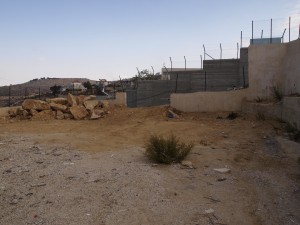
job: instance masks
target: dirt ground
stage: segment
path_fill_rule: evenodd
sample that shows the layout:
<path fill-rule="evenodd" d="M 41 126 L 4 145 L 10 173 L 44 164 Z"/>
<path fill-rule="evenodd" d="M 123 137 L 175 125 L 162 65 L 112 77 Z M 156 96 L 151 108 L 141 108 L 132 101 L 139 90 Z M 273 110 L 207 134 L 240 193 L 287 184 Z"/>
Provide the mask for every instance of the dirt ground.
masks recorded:
<path fill-rule="evenodd" d="M 192 224 L 227 225 L 257 225 L 261 224 L 276 225 L 289 225 L 300 224 L 300 165 L 298 161 L 300 154 L 300 144 L 289 140 L 284 133 L 281 122 L 270 120 L 258 120 L 252 116 L 240 114 L 234 121 L 226 119 L 227 113 L 183 113 L 179 119 L 168 119 L 165 113 L 167 108 L 161 107 L 130 109 L 116 106 L 105 118 L 94 121 L 86 120 L 82 121 L 66 120 L 34 121 L 0 120 L 0 225 L 32 225 L 36 224 L 73 225 L 159 224 L 186 225 Z M 172 132 L 182 140 L 194 142 L 195 146 L 186 159 L 193 163 L 194 169 L 186 169 L 179 164 L 165 165 L 157 165 L 147 159 L 144 154 L 144 141 L 151 134 L 168 135 Z M 213 171 L 217 168 L 229 168 L 232 172 L 224 174 Z"/>

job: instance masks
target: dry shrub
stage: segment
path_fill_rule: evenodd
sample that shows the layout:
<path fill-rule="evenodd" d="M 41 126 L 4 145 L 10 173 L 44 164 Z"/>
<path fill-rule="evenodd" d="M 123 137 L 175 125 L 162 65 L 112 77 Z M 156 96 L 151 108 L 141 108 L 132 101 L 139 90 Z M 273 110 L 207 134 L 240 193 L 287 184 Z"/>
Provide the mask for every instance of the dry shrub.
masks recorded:
<path fill-rule="evenodd" d="M 193 143 L 185 144 L 187 143 L 180 142 L 179 138 L 177 137 L 173 134 L 171 134 L 168 138 L 164 138 L 157 135 L 151 135 L 149 139 L 146 142 L 146 155 L 149 159 L 154 161 L 158 163 L 163 163 L 168 164 L 176 162 L 181 162 L 189 153 L 193 147 L 194 145 Z"/>

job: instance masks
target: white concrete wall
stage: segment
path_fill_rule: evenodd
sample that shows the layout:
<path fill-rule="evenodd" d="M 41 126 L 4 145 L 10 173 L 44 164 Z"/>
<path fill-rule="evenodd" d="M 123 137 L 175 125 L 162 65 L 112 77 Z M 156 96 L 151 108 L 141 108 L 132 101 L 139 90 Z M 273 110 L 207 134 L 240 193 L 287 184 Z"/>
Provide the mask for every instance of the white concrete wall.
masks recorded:
<path fill-rule="evenodd" d="M 300 39 L 288 43 L 282 44 L 254 45 L 250 46 L 248 51 L 249 75 L 249 87 L 250 91 L 249 94 L 248 99 L 252 100 L 258 97 L 263 98 L 272 98 L 272 87 L 276 86 L 283 95 L 288 95 L 292 93 L 300 92 Z"/>
<path fill-rule="evenodd" d="M 194 93 L 176 94 L 171 94 L 171 106 L 179 110 L 187 112 L 204 112 L 227 111 L 241 111 L 241 104 L 248 94 L 248 89 L 239 90 L 222 92 L 198 92 Z"/>
<path fill-rule="evenodd" d="M 241 110 L 241 105 L 242 99 L 253 100 L 258 97 L 263 98 L 272 98 L 272 87 L 277 86 L 284 96 L 293 93 L 300 93 L 300 39 L 288 43 L 282 44 L 254 45 L 250 46 L 248 51 L 249 81 L 249 88 L 244 90 L 224 92 L 202 92 L 182 94 L 171 94 L 171 106 L 180 110 L 188 112 L 195 112 L 232 111 Z"/>

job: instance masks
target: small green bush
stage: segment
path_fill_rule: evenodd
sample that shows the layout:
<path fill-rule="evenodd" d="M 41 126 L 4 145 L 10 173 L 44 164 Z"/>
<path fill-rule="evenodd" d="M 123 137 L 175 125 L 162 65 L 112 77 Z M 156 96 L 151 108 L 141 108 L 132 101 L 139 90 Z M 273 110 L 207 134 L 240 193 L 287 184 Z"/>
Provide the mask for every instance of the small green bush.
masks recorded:
<path fill-rule="evenodd" d="M 164 138 L 157 135 L 152 135 L 146 142 L 146 155 L 149 159 L 154 161 L 158 163 L 163 163 L 168 164 L 177 162 L 181 162 L 189 153 L 193 147 L 195 145 L 192 143 L 186 144 L 180 141 L 175 135 L 171 134 L 167 139 L 164 139 Z"/>

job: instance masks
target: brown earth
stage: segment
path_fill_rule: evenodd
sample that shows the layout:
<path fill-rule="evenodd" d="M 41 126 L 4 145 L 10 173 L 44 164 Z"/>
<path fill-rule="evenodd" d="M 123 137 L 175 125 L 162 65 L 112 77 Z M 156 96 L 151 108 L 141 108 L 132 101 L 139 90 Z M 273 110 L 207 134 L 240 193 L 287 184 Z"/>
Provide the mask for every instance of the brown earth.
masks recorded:
<path fill-rule="evenodd" d="M 241 114 L 234 120 L 225 119 L 228 113 L 183 113 L 179 119 L 167 119 L 165 107 L 131 109 L 120 107 L 111 108 L 111 113 L 104 118 L 96 121 L 85 120 L 81 121 L 67 120 L 29 121 L 1 120 L 0 128 L 0 224 L 146 224 L 252 224 L 300 224 L 300 166 L 298 162 L 300 144 L 289 140 L 283 135 L 282 124 L 272 120 L 259 121 L 253 117 Z M 169 135 L 171 132 L 184 141 L 194 142 L 195 146 L 187 159 L 191 161 L 195 169 L 183 169 L 180 164 L 166 165 L 155 165 L 144 156 L 144 141 L 150 134 Z M 221 174 L 212 169 L 228 167 L 232 172 Z M 224 119 L 216 119 L 219 115 Z"/>

